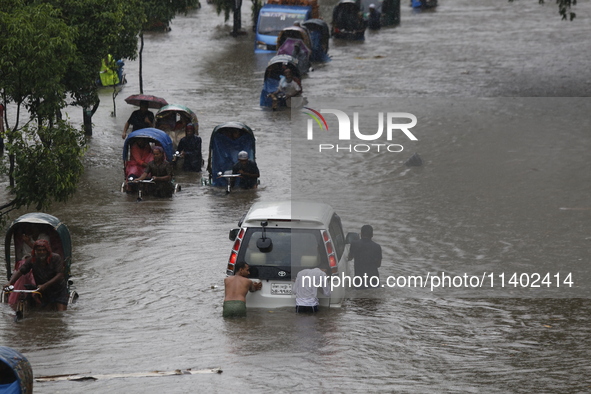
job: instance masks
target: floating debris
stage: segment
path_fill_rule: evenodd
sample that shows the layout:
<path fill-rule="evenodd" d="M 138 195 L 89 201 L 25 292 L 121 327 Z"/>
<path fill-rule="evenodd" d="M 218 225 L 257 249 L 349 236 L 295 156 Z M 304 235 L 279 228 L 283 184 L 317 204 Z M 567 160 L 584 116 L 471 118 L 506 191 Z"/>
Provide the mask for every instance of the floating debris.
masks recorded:
<path fill-rule="evenodd" d="M 173 371 L 153 371 L 133 373 L 107 374 L 88 375 L 84 374 L 60 375 L 47 376 L 35 378 L 35 381 L 39 382 L 60 381 L 76 381 L 99 380 L 119 378 L 148 377 L 184 375 L 189 375 L 211 373 L 215 373 L 219 374 L 222 373 L 222 369 L 218 367 L 215 368 L 199 370 L 193 370 L 189 369 L 183 370 L 178 369 Z"/>
<path fill-rule="evenodd" d="M 423 165 L 423 161 L 421 157 L 420 157 L 418 153 L 414 153 L 405 163 L 406 166 L 421 166 Z"/>

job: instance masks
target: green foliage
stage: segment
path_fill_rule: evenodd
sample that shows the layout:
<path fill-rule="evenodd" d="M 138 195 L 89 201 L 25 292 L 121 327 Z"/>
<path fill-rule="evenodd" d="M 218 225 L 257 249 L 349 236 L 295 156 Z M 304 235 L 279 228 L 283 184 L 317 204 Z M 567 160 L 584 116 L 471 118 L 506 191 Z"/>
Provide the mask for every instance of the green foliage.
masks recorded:
<path fill-rule="evenodd" d="M 15 196 L 14 202 L 15 208 L 34 205 L 36 210 L 45 210 L 50 206 L 52 199 L 61 202 L 66 201 L 75 192 L 79 180 L 84 170 L 82 160 L 85 149 L 85 140 L 82 132 L 75 129 L 66 122 L 60 120 L 53 126 L 42 126 L 38 129 L 26 126 L 19 131 L 10 132 L 12 142 L 6 145 L 9 155 L 14 155 L 16 162 L 14 176 L 17 187 L 11 189 Z"/>
<path fill-rule="evenodd" d="M 199 8 L 200 4 L 199 0 L 144 0 L 142 3 L 146 17 L 146 21 L 143 26 L 144 30 L 148 30 L 156 24 L 161 24 L 165 26 L 168 26 L 170 22 L 174 19 L 175 15 L 181 13 L 186 15 L 186 14 L 190 9 Z"/>
<path fill-rule="evenodd" d="M 48 119 L 54 116 L 57 111 L 65 106 L 66 87 L 63 82 L 68 63 L 72 60 L 76 49 L 74 43 L 76 31 L 61 20 L 59 11 L 47 4 L 34 4 L 21 6 L 9 5 L 2 1 L 2 10 L 0 12 L 0 88 L 4 99 L 26 107 L 29 112 L 39 119 Z"/>
<path fill-rule="evenodd" d="M 224 20 L 227 22 L 229 19 L 230 14 L 233 12 L 235 1 L 233 0 L 213 0 L 213 3 L 216 7 L 216 11 L 218 15 L 222 13 L 223 11 L 224 15 Z"/>
<path fill-rule="evenodd" d="M 253 31 L 256 31 L 256 27 L 260 10 L 262 8 L 263 4 L 261 0 L 252 0 L 252 4 L 251 8 L 252 14 L 251 13 L 253 26 Z"/>
<path fill-rule="evenodd" d="M 145 19 L 140 0 L 46 0 L 61 11 L 61 18 L 77 32 L 75 41 L 76 49 L 75 57 L 68 64 L 67 71 L 63 82 L 74 99 L 74 104 L 87 108 L 95 104 L 98 99 L 95 83 L 102 59 L 110 54 L 116 59 L 125 58 L 134 60 L 137 56 L 137 37 Z"/>

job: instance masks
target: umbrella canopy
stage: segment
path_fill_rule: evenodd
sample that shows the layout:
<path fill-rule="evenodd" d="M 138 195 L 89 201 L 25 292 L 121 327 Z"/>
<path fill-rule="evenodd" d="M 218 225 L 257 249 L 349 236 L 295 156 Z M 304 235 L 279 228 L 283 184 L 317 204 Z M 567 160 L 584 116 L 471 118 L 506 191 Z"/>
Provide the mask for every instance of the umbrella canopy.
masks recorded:
<path fill-rule="evenodd" d="M 141 94 L 136 94 L 130 96 L 125 99 L 126 103 L 131 105 L 140 106 L 140 102 L 147 101 L 149 108 L 159 109 L 168 104 L 166 100 L 157 96 Z"/>

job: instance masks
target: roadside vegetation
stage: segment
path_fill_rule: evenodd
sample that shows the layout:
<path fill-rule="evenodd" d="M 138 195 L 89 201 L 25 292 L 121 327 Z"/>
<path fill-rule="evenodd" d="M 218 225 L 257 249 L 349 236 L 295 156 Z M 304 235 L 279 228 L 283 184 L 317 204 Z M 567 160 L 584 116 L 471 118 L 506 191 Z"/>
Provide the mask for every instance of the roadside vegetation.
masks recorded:
<path fill-rule="evenodd" d="M 3 154 L 0 165 L 0 171 L 5 177 L 8 190 L 6 201 L 0 202 L 0 225 L 7 220 L 7 212 L 26 206 L 41 211 L 47 210 L 54 201 L 65 201 L 74 194 L 83 171 L 82 161 L 85 150 L 85 134 L 92 134 L 91 119 L 99 104 L 97 78 L 102 59 L 110 54 L 116 59 L 136 59 L 138 54 L 138 39 L 143 37 L 143 31 L 151 28 L 156 22 L 168 25 L 177 13 L 184 13 L 200 4 L 198 0 L 0 0 L 0 103 L 3 107 L 0 131 Z M 65 106 L 79 106 L 89 121 L 85 129 L 77 129 L 61 116 Z"/>

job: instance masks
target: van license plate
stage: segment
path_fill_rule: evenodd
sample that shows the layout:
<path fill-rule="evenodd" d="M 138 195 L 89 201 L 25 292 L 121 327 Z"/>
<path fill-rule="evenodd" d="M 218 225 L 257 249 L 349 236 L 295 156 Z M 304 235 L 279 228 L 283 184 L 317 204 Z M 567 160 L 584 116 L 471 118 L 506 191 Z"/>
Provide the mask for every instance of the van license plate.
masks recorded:
<path fill-rule="evenodd" d="M 271 286 L 271 295 L 291 295 L 292 288 L 292 284 L 290 283 L 272 283 Z"/>

